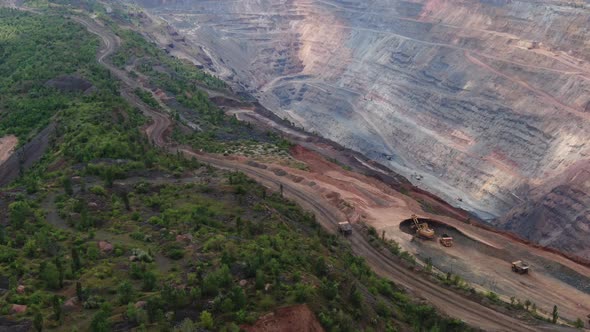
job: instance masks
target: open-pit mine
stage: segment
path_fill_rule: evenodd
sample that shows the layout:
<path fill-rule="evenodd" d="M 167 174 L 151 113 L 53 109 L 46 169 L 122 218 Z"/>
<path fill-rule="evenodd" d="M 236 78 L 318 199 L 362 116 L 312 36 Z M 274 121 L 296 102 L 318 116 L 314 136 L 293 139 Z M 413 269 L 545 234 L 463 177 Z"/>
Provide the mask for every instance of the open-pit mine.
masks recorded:
<path fill-rule="evenodd" d="M 417 0 L 413 1 L 305 0 L 181 1 L 141 0 L 140 4 L 168 22 L 170 28 L 196 50 L 196 63 L 232 84 L 235 91 L 246 93 L 279 116 L 310 132 L 314 132 L 359 152 L 406 177 L 416 185 L 436 194 L 455 206 L 463 208 L 492 223 L 542 245 L 556 248 L 589 259 L 590 252 L 590 116 L 590 2 L 550 0 Z M 174 55 L 177 41 L 171 40 L 166 49 Z"/>

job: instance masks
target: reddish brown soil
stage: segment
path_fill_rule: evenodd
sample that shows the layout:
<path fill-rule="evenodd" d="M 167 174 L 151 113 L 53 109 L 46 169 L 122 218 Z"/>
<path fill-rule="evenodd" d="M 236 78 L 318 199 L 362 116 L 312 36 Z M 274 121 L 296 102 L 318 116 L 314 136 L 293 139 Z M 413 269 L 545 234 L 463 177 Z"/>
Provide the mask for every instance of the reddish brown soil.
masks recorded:
<path fill-rule="evenodd" d="M 313 313 L 306 304 L 302 305 L 292 306 L 278 309 L 273 312 L 263 316 L 253 325 L 250 326 L 244 325 L 240 328 L 248 332 L 268 332 L 272 331 L 291 332 L 323 332 L 323 329 Z"/>

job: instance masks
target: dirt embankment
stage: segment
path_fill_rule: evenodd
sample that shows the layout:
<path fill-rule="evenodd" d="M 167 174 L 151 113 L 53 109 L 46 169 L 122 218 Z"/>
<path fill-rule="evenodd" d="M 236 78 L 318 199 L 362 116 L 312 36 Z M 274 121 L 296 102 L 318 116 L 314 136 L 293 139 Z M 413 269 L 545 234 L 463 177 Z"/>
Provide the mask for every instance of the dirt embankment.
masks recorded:
<path fill-rule="evenodd" d="M 324 330 L 311 310 L 305 305 L 299 305 L 277 309 L 273 312 L 263 316 L 253 325 L 250 326 L 246 325 L 241 326 L 241 329 L 248 332 L 269 332 L 273 331 L 294 332 L 323 332 Z"/>
<path fill-rule="evenodd" d="M 25 170 L 29 168 L 37 161 L 41 158 L 49 146 L 49 139 L 54 132 L 56 127 L 54 123 L 52 123 L 35 136 L 31 141 L 20 148 L 11 153 L 5 161 L 0 160 L 0 187 L 5 186 L 17 178 L 22 170 Z"/>
<path fill-rule="evenodd" d="M 0 138 L 0 164 L 1 164 L 5 161 L 11 156 L 14 151 L 14 149 L 17 145 L 18 143 L 18 139 L 15 135 L 10 135 Z"/>

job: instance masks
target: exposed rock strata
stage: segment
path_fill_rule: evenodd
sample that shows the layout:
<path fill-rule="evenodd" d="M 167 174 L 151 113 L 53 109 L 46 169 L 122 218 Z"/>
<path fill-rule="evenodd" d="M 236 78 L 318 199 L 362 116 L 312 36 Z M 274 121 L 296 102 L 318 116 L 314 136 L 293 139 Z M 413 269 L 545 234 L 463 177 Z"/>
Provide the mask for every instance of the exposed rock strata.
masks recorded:
<path fill-rule="evenodd" d="M 256 96 L 266 107 L 302 126 L 359 151 L 409 177 L 416 174 L 424 179 L 414 181 L 454 203 L 488 217 L 502 216 L 500 224 L 533 240 L 589 257 L 590 242 L 579 241 L 590 234 L 587 208 L 590 187 L 566 175 L 579 163 L 590 159 L 590 25 L 590 1 L 461 0 L 371 1 L 349 0 L 313 0 L 171 1 L 145 0 L 144 3 L 197 45 L 210 60 L 206 65 L 217 74 Z"/>

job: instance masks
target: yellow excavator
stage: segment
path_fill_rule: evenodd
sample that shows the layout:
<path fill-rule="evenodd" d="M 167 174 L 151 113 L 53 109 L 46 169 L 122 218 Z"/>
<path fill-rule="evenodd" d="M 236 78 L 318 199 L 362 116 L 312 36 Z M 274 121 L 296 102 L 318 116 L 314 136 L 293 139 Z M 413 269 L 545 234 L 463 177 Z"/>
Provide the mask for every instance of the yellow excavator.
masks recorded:
<path fill-rule="evenodd" d="M 426 223 L 420 223 L 417 216 L 413 213 L 412 218 L 412 219 L 414 223 L 413 228 L 417 229 L 416 230 L 416 235 L 423 238 L 428 239 L 433 239 L 435 234 L 434 230 L 430 228 L 428 224 Z"/>

